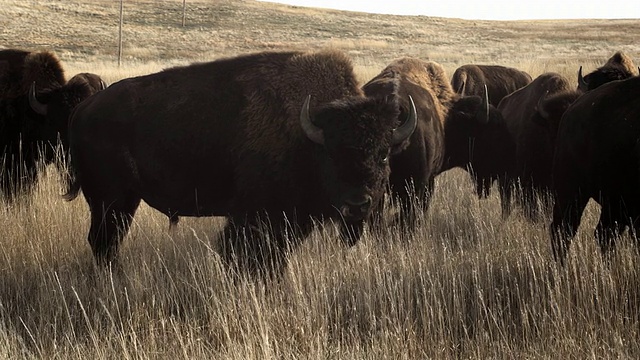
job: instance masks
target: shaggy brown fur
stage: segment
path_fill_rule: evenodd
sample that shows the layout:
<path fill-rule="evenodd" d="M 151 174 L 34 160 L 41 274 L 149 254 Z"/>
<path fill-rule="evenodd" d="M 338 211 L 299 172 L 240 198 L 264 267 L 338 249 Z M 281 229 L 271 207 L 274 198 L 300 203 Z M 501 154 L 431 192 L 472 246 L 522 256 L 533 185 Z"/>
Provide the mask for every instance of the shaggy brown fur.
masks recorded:
<path fill-rule="evenodd" d="M 622 52 L 616 52 L 605 64 L 592 72 L 584 76 L 584 82 L 578 84 L 578 89 L 584 92 L 592 90 L 608 82 L 616 80 L 623 80 L 638 75 L 638 70 L 629 56 Z"/>
<path fill-rule="evenodd" d="M 33 82 L 35 82 L 38 91 L 63 85 L 66 82 L 63 69 L 57 57 L 52 53 L 47 51 L 39 52 L 30 52 L 19 50 L 2 50 L 0 53 L 0 71 L 0 97 L 13 98 L 27 94 L 27 93 Z"/>

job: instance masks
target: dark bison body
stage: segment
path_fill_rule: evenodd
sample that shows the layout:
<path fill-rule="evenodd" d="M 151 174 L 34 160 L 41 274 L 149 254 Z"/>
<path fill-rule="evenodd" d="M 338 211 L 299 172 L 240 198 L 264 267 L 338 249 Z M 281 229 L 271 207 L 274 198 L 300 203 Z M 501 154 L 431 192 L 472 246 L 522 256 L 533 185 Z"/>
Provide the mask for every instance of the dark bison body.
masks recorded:
<path fill-rule="evenodd" d="M 638 235 L 640 228 L 640 102 L 640 77 L 634 77 L 627 80 L 611 82 L 583 95 L 571 105 L 564 115 L 559 126 L 553 165 L 554 188 L 556 196 L 551 227 L 552 245 L 553 253 L 557 260 L 564 261 L 571 240 L 579 226 L 582 213 L 589 199 L 592 198 L 600 204 L 602 208 L 599 222 L 595 233 L 602 251 L 606 252 L 614 247 L 614 236 L 630 225 Z"/>
<path fill-rule="evenodd" d="M 566 78 L 556 73 L 546 73 L 539 76 L 526 86 L 505 97 L 501 102 L 498 107 L 508 127 L 510 139 L 515 145 L 515 163 L 510 166 L 509 175 L 501 181 L 503 217 L 509 216 L 511 209 L 511 194 L 514 188 L 520 188 L 523 192 L 519 197 L 525 216 L 531 220 L 536 220 L 538 216 L 538 195 L 541 195 L 540 200 L 549 200 L 547 195 L 551 187 L 551 171 L 553 155 L 554 129 L 566 108 L 581 94 L 574 90 Z"/>
<path fill-rule="evenodd" d="M 0 54 L 0 145 L 2 164 L 0 183 L 4 197 L 11 200 L 22 191 L 28 191 L 36 183 L 38 163 L 48 164 L 55 160 L 55 149 L 60 139 L 64 150 L 66 149 L 67 125 L 70 112 L 80 102 L 105 86 L 98 76 L 93 74 L 78 74 L 66 83 L 61 65 L 55 56 L 48 52 L 32 53 L 19 50 L 2 50 Z"/>
<path fill-rule="evenodd" d="M 468 64 L 460 67 L 455 71 L 452 77 L 451 82 L 452 88 L 459 94 L 464 95 L 475 95 L 482 96 L 484 91 L 485 85 L 488 91 L 488 98 L 491 105 L 497 107 L 502 98 L 531 82 L 532 78 L 528 73 L 514 68 L 497 65 L 478 65 Z"/>
<path fill-rule="evenodd" d="M 470 64 L 459 67 L 453 74 L 451 84 L 454 90 L 463 97 L 472 95 L 485 96 L 485 90 L 489 103 L 496 108 L 504 97 L 530 83 L 532 79 L 528 73 L 514 68 L 496 65 L 477 65 Z M 484 197 L 488 195 L 492 183 L 498 176 L 503 175 L 506 163 L 512 155 L 493 153 L 489 154 L 474 154 L 477 169 L 471 173 L 476 185 L 478 196 Z M 512 148 L 513 144 L 506 144 L 501 148 L 505 150 Z M 498 158 L 482 158 L 487 155 L 492 156 L 498 155 Z M 481 176 L 478 171 L 483 172 L 481 168 L 485 168 L 485 175 Z M 494 163 L 491 170 L 486 169 L 490 163 Z"/>
<path fill-rule="evenodd" d="M 483 197 L 487 195 L 492 182 L 506 175 L 508 165 L 513 163 L 512 157 L 515 153 L 515 145 L 504 139 L 509 139 L 508 130 L 500 113 L 494 106 L 489 104 L 485 92 L 485 96 L 467 96 L 453 95 L 447 106 L 447 116 L 445 122 L 445 162 L 442 171 L 457 167 L 466 169 L 476 181 L 476 191 L 479 196 Z"/>
<path fill-rule="evenodd" d="M 380 98 L 397 97 L 400 107 L 400 119 L 405 118 L 410 111 L 409 96 L 413 99 L 417 113 L 418 123 L 414 133 L 392 153 L 390 160 L 391 173 L 390 178 L 390 186 L 401 207 L 400 219 L 405 225 L 414 226 L 418 216 L 427 210 L 434 187 L 434 178 L 441 170 L 444 154 L 444 122 L 447 111 L 441 103 L 438 96 L 442 96 L 441 91 L 442 68 L 437 64 L 412 58 L 402 58 L 392 62 L 378 75 L 362 87 L 367 96 Z"/>
<path fill-rule="evenodd" d="M 252 270 L 281 271 L 285 264 L 284 255 L 311 231 L 315 219 L 334 219 L 340 222 L 344 240 L 351 245 L 358 240 L 365 221 L 383 198 L 389 175 L 388 157 L 393 148 L 410 136 L 416 125 L 415 112 L 410 111 L 404 124 L 399 123 L 399 107 L 397 99 L 366 98 L 359 87 L 349 59 L 340 52 L 287 53 L 261 53 L 171 69 L 155 74 L 122 80 L 79 105 L 72 116 L 70 128 L 71 151 L 76 177 L 68 193 L 69 198 L 75 197 L 81 188 L 90 207 L 91 223 L 88 239 L 98 263 L 114 261 L 120 241 L 126 233 L 141 199 L 171 218 L 179 216 L 225 216 L 229 218 L 220 247 L 223 259 L 236 261 Z"/>
<path fill-rule="evenodd" d="M 578 75 L 578 90 L 585 92 L 592 90 L 606 83 L 617 80 L 624 80 L 639 74 L 640 68 L 636 68 L 631 58 L 627 55 L 621 52 L 616 52 L 604 65 L 583 77 L 582 72 L 582 67 L 580 67 Z"/>

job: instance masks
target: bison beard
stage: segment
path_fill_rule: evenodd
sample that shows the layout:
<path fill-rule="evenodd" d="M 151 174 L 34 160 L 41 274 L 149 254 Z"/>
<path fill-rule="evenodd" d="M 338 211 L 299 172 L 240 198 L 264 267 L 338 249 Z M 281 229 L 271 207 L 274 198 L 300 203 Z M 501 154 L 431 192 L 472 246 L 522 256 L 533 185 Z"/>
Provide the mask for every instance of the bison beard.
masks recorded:
<path fill-rule="evenodd" d="M 349 245 L 355 244 L 384 193 L 388 182 L 389 166 L 386 159 L 393 145 L 404 141 L 416 130 L 415 108 L 401 125 L 398 99 L 367 98 L 359 88 L 350 60 L 342 53 L 330 51 L 310 54 L 294 52 L 254 54 L 166 70 L 156 74 L 122 80 L 81 104 L 72 116 L 70 135 L 74 180 L 69 186 L 67 198 L 72 200 L 82 189 L 91 211 L 91 226 L 88 237 L 97 262 L 106 264 L 116 260 L 118 246 L 126 233 L 141 199 L 174 221 L 180 216 L 226 216 L 229 221 L 221 237 L 219 251 L 223 260 L 238 269 L 252 273 L 277 275 L 285 268 L 287 255 L 312 231 L 316 223 L 323 220 L 339 221 L 344 241 Z"/>

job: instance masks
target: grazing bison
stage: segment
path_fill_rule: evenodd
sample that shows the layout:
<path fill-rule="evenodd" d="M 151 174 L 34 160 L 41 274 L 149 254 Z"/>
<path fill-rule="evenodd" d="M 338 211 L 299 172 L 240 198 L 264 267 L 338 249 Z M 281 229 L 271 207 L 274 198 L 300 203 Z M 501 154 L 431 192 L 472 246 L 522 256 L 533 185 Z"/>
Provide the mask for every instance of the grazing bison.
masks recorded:
<path fill-rule="evenodd" d="M 490 104 L 496 107 L 504 97 L 530 83 L 532 79 L 528 73 L 514 68 L 496 65 L 478 65 L 469 64 L 459 67 L 454 73 L 451 80 L 451 84 L 454 90 L 462 96 L 467 96 L 472 95 L 483 96 L 486 88 L 488 99 Z M 496 179 L 497 174 L 489 174 L 485 177 L 479 176 L 477 172 L 471 174 L 476 185 L 477 192 L 479 197 L 484 197 L 488 196 L 492 182 Z M 485 160 L 492 161 L 502 162 L 497 158 Z M 499 173 L 503 173 L 501 165 Z"/>
<path fill-rule="evenodd" d="M 391 189 L 401 208 L 400 221 L 411 228 L 415 226 L 418 215 L 427 209 L 434 186 L 434 177 L 440 172 L 444 155 L 444 122 L 447 111 L 439 99 L 443 94 L 441 90 L 441 83 L 444 73 L 440 65 L 413 58 L 402 58 L 392 62 L 382 72 L 362 87 L 367 96 L 377 98 L 396 98 L 400 105 L 400 119 L 405 118 L 411 109 L 410 97 L 414 101 L 418 120 L 417 127 L 413 134 L 402 144 L 396 147 L 389 160 L 391 169 L 390 182 Z"/>
<path fill-rule="evenodd" d="M 569 81 L 562 75 L 555 73 L 545 73 L 534 79 L 531 83 L 507 96 L 502 100 L 498 107 L 508 127 L 510 139 L 515 145 L 515 163 L 511 165 L 509 173 L 499 185 L 502 190 L 502 202 L 503 217 L 507 217 L 511 210 L 511 193 L 518 183 L 522 193 L 520 198 L 525 216 L 531 220 L 538 220 L 538 195 L 542 195 L 541 200 L 549 200 L 546 195 L 551 188 L 551 171 L 553 154 L 554 128 L 568 106 L 578 97 L 580 93 L 571 89 Z"/>
<path fill-rule="evenodd" d="M 33 187 L 37 179 L 37 171 L 38 163 L 51 164 L 55 159 L 55 148 L 60 140 L 66 150 L 67 124 L 70 112 L 82 100 L 103 88 L 104 84 L 98 76 L 93 74 L 78 74 L 66 83 L 61 65 L 55 56 L 48 52 L 32 53 L 19 50 L 2 50 L 0 54 L 0 135 L 0 144 L 2 164 L 0 183 L 4 197 L 10 200 L 23 191 L 27 191 Z"/>
<path fill-rule="evenodd" d="M 553 164 L 553 175 L 555 198 L 552 223 L 550 227 L 554 257 L 560 262 L 564 261 L 571 240 L 579 226 L 582 213 L 589 199 L 592 198 L 602 206 L 600 218 L 595 234 L 603 253 L 614 248 L 615 236 L 629 226 L 634 229 L 637 235 L 640 228 L 640 144 L 640 77 L 633 77 L 626 80 L 610 82 L 581 96 L 567 110 L 559 125 Z"/>
<path fill-rule="evenodd" d="M 579 69 L 578 76 L 578 90 L 584 92 L 592 90 L 608 82 L 616 80 L 621 80 L 636 76 L 639 74 L 640 68 L 636 69 L 631 58 L 627 55 L 621 52 L 616 52 L 604 65 L 583 77 L 582 72 L 582 65 Z"/>
<path fill-rule="evenodd" d="M 337 220 L 344 240 L 348 245 L 356 244 L 364 224 L 378 206 L 388 185 L 389 154 L 413 133 L 417 122 L 414 106 L 410 106 L 402 124 L 399 120 L 400 111 L 397 97 L 385 99 L 366 97 L 358 85 L 350 60 L 340 52 L 327 51 L 318 53 L 274 52 L 260 53 L 170 69 L 154 74 L 122 80 L 80 104 L 72 115 L 70 127 L 71 155 L 75 176 L 66 196 L 73 200 L 81 189 L 92 213 L 88 239 L 98 263 L 107 263 L 116 259 L 119 244 L 126 233 L 141 199 L 173 220 L 178 216 L 226 216 L 229 220 L 221 240 L 220 251 L 223 259 L 251 272 L 277 274 L 284 268 L 286 255 L 312 230 L 315 220 Z"/>

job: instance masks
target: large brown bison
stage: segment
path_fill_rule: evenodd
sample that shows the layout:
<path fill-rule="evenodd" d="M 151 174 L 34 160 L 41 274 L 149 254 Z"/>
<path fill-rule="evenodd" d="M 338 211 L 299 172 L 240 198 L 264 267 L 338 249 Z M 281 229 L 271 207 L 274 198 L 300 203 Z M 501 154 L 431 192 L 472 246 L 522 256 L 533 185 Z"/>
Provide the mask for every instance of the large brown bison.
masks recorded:
<path fill-rule="evenodd" d="M 541 200 L 549 200 L 547 195 L 551 187 L 551 170 L 553 154 L 554 129 L 566 108 L 581 94 L 573 89 L 568 79 L 558 73 L 545 73 L 534 79 L 531 83 L 507 96 L 502 100 L 498 107 L 508 127 L 510 139 L 515 145 L 515 163 L 509 166 L 508 176 L 500 182 L 503 217 L 507 217 L 511 210 L 511 194 L 515 187 L 522 189 L 521 197 L 516 198 L 521 202 L 525 216 L 531 220 L 537 220 L 539 215 L 538 202 L 539 195 Z"/>
<path fill-rule="evenodd" d="M 582 65 L 579 69 L 578 76 L 578 90 L 584 92 L 592 90 L 608 82 L 616 80 L 621 80 L 636 76 L 639 74 L 640 68 L 636 68 L 631 58 L 623 52 L 616 52 L 604 65 L 583 77 L 582 72 Z"/>
<path fill-rule="evenodd" d="M 286 255 L 312 230 L 315 220 L 338 220 L 344 241 L 351 246 L 358 240 L 364 224 L 382 199 L 388 184 L 390 153 L 413 133 L 417 123 L 415 107 L 411 106 L 401 122 L 398 98 L 366 98 L 358 85 L 350 60 L 340 52 L 327 51 L 316 53 L 284 52 L 260 53 L 170 69 L 154 74 L 122 80 L 80 104 L 73 113 L 70 126 L 71 156 L 76 174 L 66 196 L 72 200 L 82 190 L 92 212 L 88 240 L 99 264 L 116 260 L 119 244 L 128 230 L 141 199 L 167 216 L 226 216 L 229 221 L 220 242 L 221 257 L 247 270 L 277 274 L 284 268 Z"/>
<path fill-rule="evenodd" d="M 530 83 L 532 79 L 528 73 L 514 68 L 497 65 L 482 65 L 469 64 L 459 67 L 454 73 L 451 80 L 451 84 L 454 90 L 463 97 L 473 95 L 480 96 L 484 96 L 485 92 L 491 105 L 497 107 L 501 100 L 506 96 Z M 488 196 L 492 182 L 497 178 L 498 174 L 488 174 L 482 177 L 475 170 L 471 175 L 475 183 L 478 196 L 483 197 Z M 483 160 L 490 161 L 499 163 L 503 163 L 508 159 L 503 157 Z M 502 164 L 498 164 L 499 169 L 498 173 L 502 174 Z"/>
<path fill-rule="evenodd" d="M 379 74 L 362 87 L 368 97 L 387 98 L 396 98 L 400 105 L 400 119 L 405 118 L 410 112 L 412 104 L 408 100 L 412 98 L 416 108 L 418 121 L 416 130 L 404 143 L 395 148 L 390 158 L 391 173 L 390 178 L 391 189 L 401 208 L 400 221 L 410 227 L 415 226 L 417 217 L 427 209 L 434 186 L 434 177 L 440 172 L 444 155 L 444 122 L 447 111 L 438 97 L 443 95 L 440 82 L 444 71 L 438 64 L 413 58 L 401 58 L 392 62 Z"/>
<path fill-rule="evenodd" d="M 502 145 L 484 136 L 485 130 L 488 134 L 502 121 L 499 112 L 487 102 L 486 96 L 461 96 L 453 91 L 443 68 L 439 63 L 412 58 L 402 58 L 392 62 L 382 72 L 363 87 L 365 94 L 376 97 L 400 97 L 402 119 L 408 111 L 408 103 L 402 99 L 411 96 L 414 100 L 418 116 L 417 129 L 409 139 L 393 153 L 390 160 L 391 168 L 390 182 L 393 194 L 399 201 L 401 207 L 400 218 L 403 223 L 411 227 L 415 225 L 417 215 L 422 214 L 427 210 L 431 194 L 434 188 L 434 177 L 442 171 L 455 167 L 469 168 L 477 165 L 481 174 L 492 168 L 490 163 L 476 163 L 474 155 L 489 156 L 503 155 L 494 151 Z M 397 94 L 392 93 L 395 82 L 399 83 Z M 478 144 L 477 148 L 472 144 Z"/>
<path fill-rule="evenodd" d="M 58 59 L 51 52 L 39 52 L 33 53 L 20 50 L 1 50 L 0 55 L 0 145 L 2 164 L 0 184 L 4 197 L 11 200 L 19 193 L 31 189 L 37 180 L 37 163 L 49 164 L 55 160 L 54 150 L 60 140 L 64 149 L 67 149 L 67 124 L 70 112 L 81 101 L 104 87 L 104 83 L 97 75 L 84 73 L 74 76 L 69 82 L 65 82 L 64 73 Z"/>
<path fill-rule="evenodd" d="M 563 263 L 571 240 L 579 226 L 582 213 L 589 199 L 592 198 L 602 206 L 600 218 L 595 233 L 601 249 L 605 253 L 614 247 L 615 236 L 629 226 L 633 228 L 637 235 L 640 228 L 640 110 L 640 77 L 633 77 L 626 80 L 611 82 L 587 93 L 576 100 L 567 110 L 559 125 L 553 164 L 553 182 L 555 194 L 555 202 L 552 222 L 550 227 L 553 253 L 556 259 Z"/>

